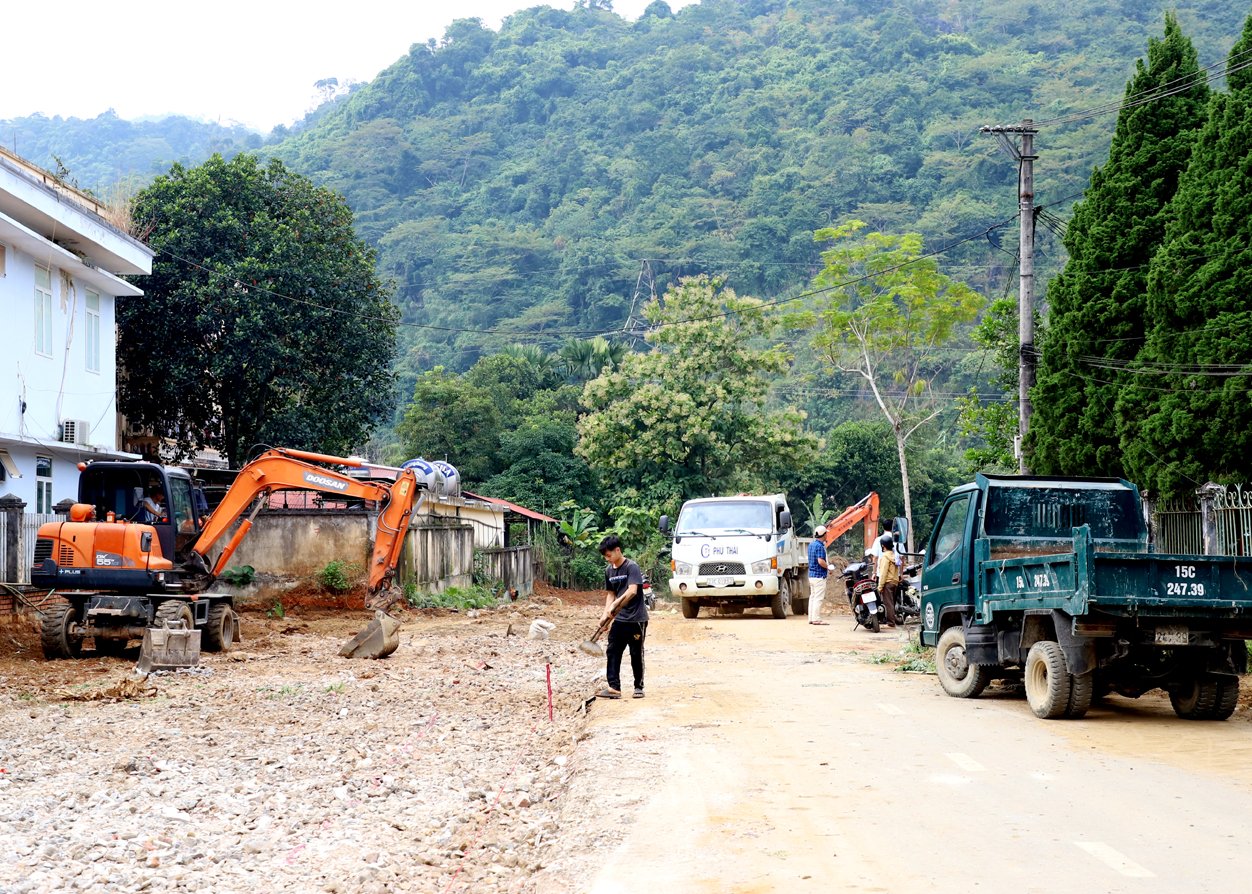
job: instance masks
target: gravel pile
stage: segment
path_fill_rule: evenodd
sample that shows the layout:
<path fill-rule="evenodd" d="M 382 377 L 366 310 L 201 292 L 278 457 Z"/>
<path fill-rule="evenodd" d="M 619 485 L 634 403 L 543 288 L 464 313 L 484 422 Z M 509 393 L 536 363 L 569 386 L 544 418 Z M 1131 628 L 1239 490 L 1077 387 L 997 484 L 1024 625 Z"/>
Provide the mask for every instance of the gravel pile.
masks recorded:
<path fill-rule="evenodd" d="M 534 616 L 560 610 L 533 605 L 482 613 L 477 618 L 406 625 L 400 650 L 385 662 L 348 662 L 335 655 L 346 633 L 246 618 L 244 649 L 221 656 L 204 655 L 204 672 L 151 676 L 142 697 L 90 701 L 92 686 L 104 691 L 128 675 L 132 664 L 118 659 L 103 673 L 75 686 L 73 701 L 63 687 L 41 690 L 10 676 L 0 688 L 0 892 L 281 891 L 406 892 L 543 890 L 545 855 L 558 833 L 559 799 L 571 778 L 570 757 L 586 720 L 579 709 L 596 685 L 602 666 L 574 649 L 577 616 L 562 625 L 568 640 L 530 641 L 524 636 Z M 556 721 L 548 721 L 545 664 L 551 660 Z M 509 623 L 521 636 L 504 636 Z"/>

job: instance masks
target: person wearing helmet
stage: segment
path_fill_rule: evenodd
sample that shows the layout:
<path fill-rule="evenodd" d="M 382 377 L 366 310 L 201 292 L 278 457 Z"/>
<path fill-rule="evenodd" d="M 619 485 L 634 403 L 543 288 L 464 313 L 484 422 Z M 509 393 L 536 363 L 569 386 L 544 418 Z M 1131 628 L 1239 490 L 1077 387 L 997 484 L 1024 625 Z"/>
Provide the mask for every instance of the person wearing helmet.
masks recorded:
<path fill-rule="evenodd" d="M 895 550 L 894 537 L 889 533 L 884 533 L 878 540 L 881 552 L 877 560 L 877 569 L 878 591 L 884 607 L 887 627 L 896 627 L 895 598 L 900 584 L 900 568 Z"/>

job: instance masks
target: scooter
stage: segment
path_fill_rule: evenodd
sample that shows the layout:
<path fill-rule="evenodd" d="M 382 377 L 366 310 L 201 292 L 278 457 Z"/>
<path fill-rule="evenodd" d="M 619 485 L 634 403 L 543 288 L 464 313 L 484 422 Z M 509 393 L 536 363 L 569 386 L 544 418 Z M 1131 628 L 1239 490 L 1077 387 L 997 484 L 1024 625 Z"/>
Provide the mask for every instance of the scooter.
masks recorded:
<path fill-rule="evenodd" d="M 921 567 L 921 563 L 917 563 L 904 568 L 896 596 L 895 607 L 897 622 L 902 625 L 907 623 L 911 620 L 920 617 L 920 599 L 917 584 L 919 579 L 917 573 Z"/>
<path fill-rule="evenodd" d="M 847 596 L 855 621 L 853 630 L 862 625 L 871 632 L 878 633 L 885 620 L 885 607 L 878 598 L 877 582 L 873 575 L 874 565 L 871 557 L 867 557 L 863 562 L 849 564 L 842 572 Z"/>

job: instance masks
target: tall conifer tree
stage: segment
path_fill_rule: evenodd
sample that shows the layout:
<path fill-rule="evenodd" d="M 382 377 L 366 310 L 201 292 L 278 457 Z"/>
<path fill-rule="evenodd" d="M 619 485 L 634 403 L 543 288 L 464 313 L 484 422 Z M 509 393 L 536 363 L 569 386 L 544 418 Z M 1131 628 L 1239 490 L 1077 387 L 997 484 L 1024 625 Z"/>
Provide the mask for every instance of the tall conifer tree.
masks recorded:
<path fill-rule="evenodd" d="M 1240 67 L 1252 62 L 1252 16 L 1228 57 L 1228 93 L 1213 96 L 1206 123 L 1197 138 L 1190 163 L 1172 202 L 1165 240 L 1151 263 L 1148 279 L 1147 312 L 1151 326 L 1142 352 L 1130 366 L 1133 383 L 1119 402 L 1121 437 L 1127 470 L 1135 479 L 1164 496 L 1187 492 L 1206 480 L 1247 481 L 1252 477 L 1252 395 L 1248 373 L 1252 372 L 1252 67 Z"/>
<path fill-rule="evenodd" d="M 1043 474 L 1124 475 L 1114 409 L 1122 375 L 1089 365 L 1093 356 L 1120 363 L 1132 359 L 1144 344 L 1147 265 L 1165 235 L 1166 210 L 1188 161 L 1197 130 L 1203 123 L 1210 90 L 1198 76 L 1197 53 L 1173 13 L 1168 13 L 1162 39 L 1150 39 L 1146 63 L 1141 59 L 1126 90 L 1126 102 L 1197 80 L 1198 84 L 1166 98 L 1121 110 L 1106 165 L 1095 170 L 1082 202 L 1076 207 L 1064 241 L 1070 256 L 1065 269 L 1048 287 L 1049 325 L 1041 340 L 1042 354 L 1033 396 L 1034 414 L 1027 443 L 1032 471 Z"/>

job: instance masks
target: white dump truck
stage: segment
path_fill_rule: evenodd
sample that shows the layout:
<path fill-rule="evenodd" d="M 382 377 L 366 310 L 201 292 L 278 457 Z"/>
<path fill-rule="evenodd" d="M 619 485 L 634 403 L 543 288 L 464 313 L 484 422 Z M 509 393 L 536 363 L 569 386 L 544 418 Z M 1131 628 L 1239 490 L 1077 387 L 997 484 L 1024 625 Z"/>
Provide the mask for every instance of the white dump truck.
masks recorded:
<path fill-rule="evenodd" d="M 697 498 L 684 503 L 673 529 L 671 593 L 680 598 L 684 618 L 697 618 L 701 606 L 718 606 L 727 613 L 741 613 L 747 607 L 770 607 L 774 618 L 785 618 L 789 605 L 796 615 L 807 613 L 809 593 L 806 546 L 793 530 L 790 511 L 784 494 Z M 670 533 L 669 517 L 660 517 L 661 533 Z"/>

